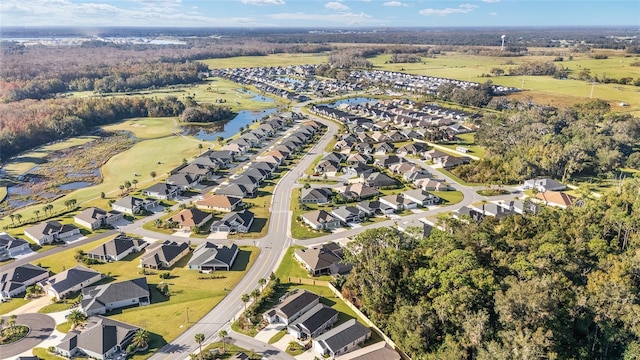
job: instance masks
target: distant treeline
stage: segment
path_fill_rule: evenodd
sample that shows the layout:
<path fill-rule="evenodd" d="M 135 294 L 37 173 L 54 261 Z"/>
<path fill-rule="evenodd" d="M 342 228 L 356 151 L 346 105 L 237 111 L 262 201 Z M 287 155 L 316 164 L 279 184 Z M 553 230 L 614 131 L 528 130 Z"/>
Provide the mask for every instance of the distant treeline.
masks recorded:
<path fill-rule="evenodd" d="M 126 118 L 139 117 L 179 116 L 185 109 L 184 104 L 174 97 L 167 97 L 163 99 L 154 99 L 134 97 L 129 98 L 119 97 L 117 98 L 60 99 L 46 100 L 27 100 L 4 104 L 0 104 L 0 162 L 21 152 L 59 139 L 82 134 L 92 127 L 116 122 Z"/>

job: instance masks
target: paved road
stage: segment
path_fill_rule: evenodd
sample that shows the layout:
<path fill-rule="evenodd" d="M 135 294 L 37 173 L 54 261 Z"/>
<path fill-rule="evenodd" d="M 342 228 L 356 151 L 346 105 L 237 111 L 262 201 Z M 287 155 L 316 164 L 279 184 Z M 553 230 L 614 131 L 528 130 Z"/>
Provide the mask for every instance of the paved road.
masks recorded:
<path fill-rule="evenodd" d="M 15 356 L 35 347 L 50 336 L 54 330 L 56 325 L 54 319 L 47 315 L 41 314 L 26 314 L 22 315 L 18 315 L 16 319 L 16 325 L 26 325 L 31 329 L 30 333 L 26 337 L 19 341 L 11 344 L 0 346 L 0 356 L 4 359 Z"/>

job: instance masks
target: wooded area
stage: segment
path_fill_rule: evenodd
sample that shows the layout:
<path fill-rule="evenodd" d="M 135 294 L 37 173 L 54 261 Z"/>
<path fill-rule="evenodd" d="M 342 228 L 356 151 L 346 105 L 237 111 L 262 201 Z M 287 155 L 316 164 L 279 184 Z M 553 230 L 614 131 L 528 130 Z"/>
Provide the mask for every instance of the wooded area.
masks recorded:
<path fill-rule="evenodd" d="M 394 229 L 369 229 L 348 243 L 345 260 L 355 265 L 343 287 L 342 294 L 351 299 L 406 352 L 415 359 L 510 359 L 515 357 L 522 359 L 637 359 L 640 355 L 640 306 L 638 302 L 640 283 L 640 182 L 634 179 L 618 192 L 598 198 L 586 199 L 584 205 L 563 210 L 545 207 L 536 215 L 510 216 L 501 223 L 491 217 L 485 217 L 481 223 L 444 220 L 447 231 L 434 230 L 428 238 L 397 233 Z"/>

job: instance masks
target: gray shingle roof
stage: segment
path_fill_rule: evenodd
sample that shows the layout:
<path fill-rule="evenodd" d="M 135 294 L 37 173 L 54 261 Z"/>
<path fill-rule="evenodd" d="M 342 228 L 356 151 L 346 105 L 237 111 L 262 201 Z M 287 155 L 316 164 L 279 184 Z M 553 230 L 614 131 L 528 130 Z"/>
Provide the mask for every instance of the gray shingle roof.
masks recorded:
<path fill-rule="evenodd" d="M 103 307 L 107 304 L 134 298 L 149 297 L 149 292 L 148 285 L 145 277 L 139 277 L 141 278 L 90 287 L 88 287 L 82 290 L 82 301 L 81 306 L 84 312 Z"/>
<path fill-rule="evenodd" d="M 317 337 L 315 341 L 323 343 L 333 352 L 335 352 L 371 332 L 370 329 L 361 324 L 354 319 L 351 319 L 344 323 Z"/>

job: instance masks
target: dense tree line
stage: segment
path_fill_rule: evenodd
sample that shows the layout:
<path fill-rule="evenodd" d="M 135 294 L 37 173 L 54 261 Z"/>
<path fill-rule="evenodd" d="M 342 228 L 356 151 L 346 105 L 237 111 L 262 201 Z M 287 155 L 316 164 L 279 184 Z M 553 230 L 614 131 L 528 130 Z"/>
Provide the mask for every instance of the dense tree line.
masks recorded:
<path fill-rule="evenodd" d="M 510 216 L 501 223 L 489 216 L 479 223 L 445 219 L 446 231 L 434 230 L 427 239 L 411 232 L 402 235 L 389 228 L 366 230 L 347 245 L 345 260 L 355 265 L 342 288 L 343 295 L 352 300 L 407 353 L 415 359 L 637 359 L 640 355 L 640 238 L 638 232 L 640 228 L 640 181 L 633 180 L 619 191 L 598 199 L 585 199 L 584 205 L 563 210 L 545 207 L 537 214 Z"/>
<path fill-rule="evenodd" d="M 446 83 L 437 87 L 437 96 L 443 100 L 455 102 L 466 106 L 483 107 L 487 105 L 491 101 L 494 94 L 491 80 L 477 86 L 478 87 L 471 86 L 467 88 L 462 88 L 455 84 L 451 83 Z"/>
<path fill-rule="evenodd" d="M 606 101 L 597 100 L 561 110 L 533 105 L 511 113 L 485 115 L 479 130 L 476 134 L 476 143 L 486 148 L 488 156 L 482 160 L 453 168 L 451 172 L 468 181 L 483 183 L 490 182 L 513 183 L 537 176 L 550 176 L 564 181 L 579 175 L 608 177 L 613 175 L 618 168 L 624 165 L 636 168 L 638 155 L 634 155 L 634 146 L 640 136 L 640 120 L 629 114 L 610 113 L 610 106 Z"/>
<path fill-rule="evenodd" d="M 111 123 L 127 118 L 138 117 L 179 116 L 185 108 L 184 104 L 174 97 L 169 97 L 162 99 L 136 98 L 123 98 L 116 98 L 56 99 L 35 101 L 31 100 L 0 104 L 0 160 L 8 158 L 22 151 L 45 144 L 58 139 L 82 134 L 93 127 Z"/>
<path fill-rule="evenodd" d="M 234 114 L 231 109 L 225 106 L 219 106 L 211 104 L 199 104 L 201 105 L 190 106 L 185 109 L 182 113 L 180 120 L 184 122 L 202 123 L 213 122 L 230 119 Z"/>

